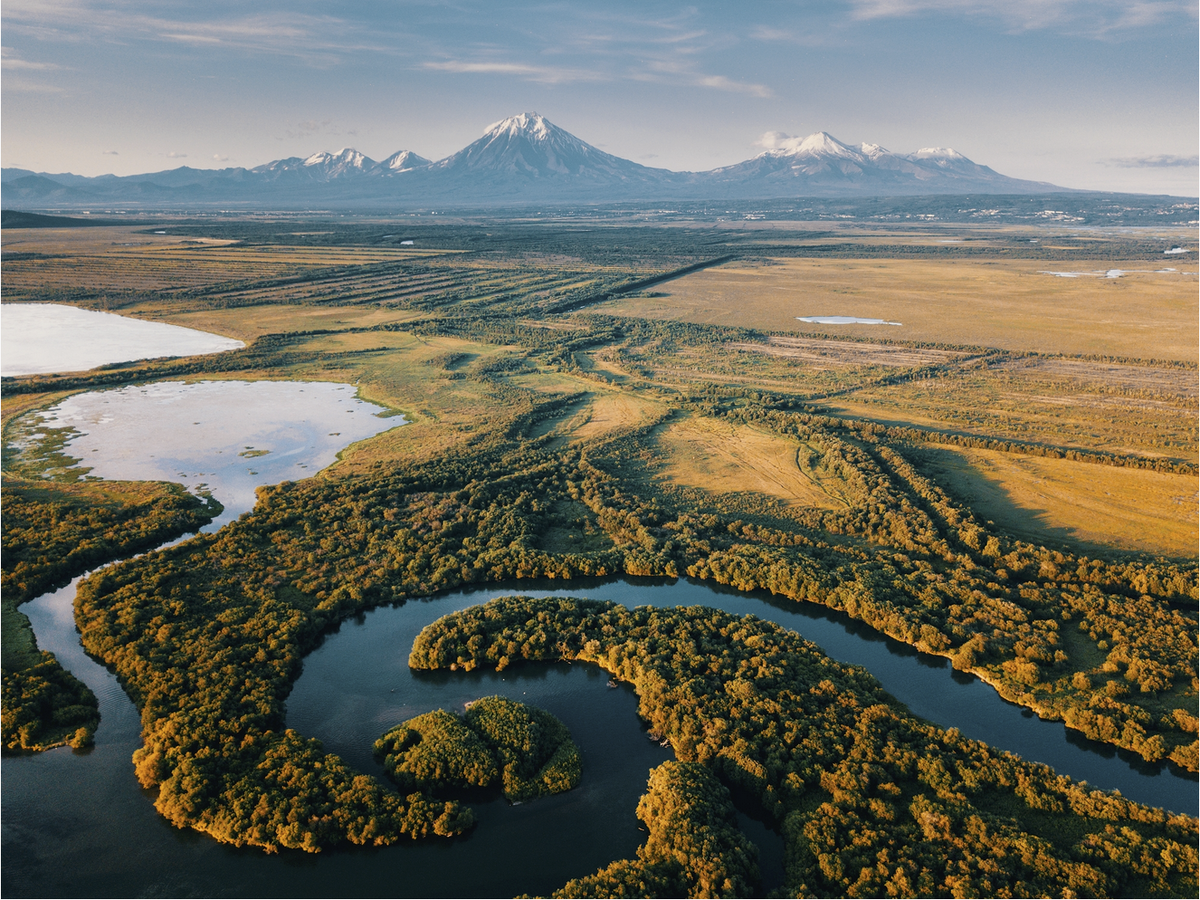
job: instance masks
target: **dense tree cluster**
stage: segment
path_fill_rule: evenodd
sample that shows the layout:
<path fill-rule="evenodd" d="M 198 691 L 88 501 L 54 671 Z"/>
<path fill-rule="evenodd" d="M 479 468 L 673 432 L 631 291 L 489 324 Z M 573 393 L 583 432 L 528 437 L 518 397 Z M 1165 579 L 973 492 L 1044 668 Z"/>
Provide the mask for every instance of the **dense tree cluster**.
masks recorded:
<path fill-rule="evenodd" d="M 951 895 L 1022 896 L 1071 893 L 1110 896 L 1188 895 L 1197 891 L 1196 819 L 1149 809 L 1076 784 L 1050 770 L 917 720 L 896 708 L 866 671 L 834 662 L 795 633 L 752 617 L 739 618 L 704 607 L 664 610 L 582 600 L 509 597 L 447 616 L 424 629 L 414 644 L 409 664 L 416 668 L 471 668 L 564 658 L 592 662 L 635 687 L 640 714 L 654 732 L 669 739 L 680 761 L 704 764 L 729 785 L 755 799 L 784 832 L 789 892 L 810 896 Z M 619 864 L 568 892 L 622 894 L 627 883 L 654 893 L 663 885 L 634 866 Z M 706 872 L 702 842 L 681 849 L 684 870 Z"/>
<path fill-rule="evenodd" d="M 40 662 L 23 669 L 3 672 L 1 725 L 4 752 L 35 752 L 66 744 L 78 749 L 90 745 L 99 720 L 98 702 L 95 696 L 85 685 L 64 669 L 53 654 L 43 650 Z"/>
<path fill-rule="evenodd" d="M 202 536 L 191 542 L 106 569 L 81 585 L 76 602 L 86 647 L 117 669 L 143 718 L 143 746 L 133 755 L 138 779 L 146 787 L 157 786 L 156 808 L 174 824 L 199 829 L 229 843 L 315 851 L 339 841 L 367 844 L 391 843 L 402 836 L 453 835 L 471 826 L 471 816 L 456 803 L 436 801 L 418 792 L 402 798 L 322 751 L 319 743 L 282 729 L 283 699 L 298 671 L 302 647 L 312 644 L 319 630 L 301 609 L 281 597 L 271 572 L 264 578 L 241 579 L 218 565 L 202 573 L 191 568 L 190 557 L 199 547 L 218 555 L 232 551 L 224 532 L 221 537 Z M 154 586 L 149 592 L 129 576 L 148 563 Z"/>
<path fill-rule="evenodd" d="M 738 829 L 735 809 L 727 789 L 709 768 L 698 763 L 669 761 L 651 771 L 647 791 L 638 804 L 637 814 L 650 832 L 646 842 L 638 848 L 636 859 L 616 861 L 592 875 L 572 880 L 552 896 L 559 898 L 678 897 L 743 897 L 752 895 L 759 879 L 757 848 Z"/>
<path fill-rule="evenodd" d="M 21 479 L 6 474 L 2 489 L 2 584 L 6 601 L 19 604 L 61 585 L 97 565 L 151 548 L 171 538 L 198 529 L 220 511 L 220 504 L 203 502 L 175 484 L 143 482 L 88 482 L 62 483 Z"/>
<path fill-rule="evenodd" d="M 796 563 L 795 535 L 744 525 L 741 530 L 751 541 L 688 567 L 689 573 L 745 588 L 756 587 L 833 606 L 902 641 L 951 658 L 957 668 L 978 673 L 1004 696 L 1097 739 L 1121 746 L 1154 761 L 1167 757 L 1193 772 L 1197 767 L 1196 734 L 1179 726 L 1195 707 L 1197 639 L 1195 618 L 1180 607 L 1198 599 L 1197 566 L 1157 560 L 1101 561 L 1036 546 L 992 532 L 907 461 L 903 445 L 885 445 L 875 427 L 800 414 L 738 409 L 731 416 L 798 438 L 821 455 L 812 467 L 835 471 L 852 503 L 846 511 L 808 510 L 797 517 L 816 532 L 862 536 L 882 549 L 848 567 L 827 554 L 804 551 L 805 561 Z M 1086 635 L 1086 645 L 1065 631 Z M 1137 689 L 1130 698 L 1124 684 Z"/>
<path fill-rule="evenodd" d="M 220 510 L 219 504 L 201 502 L 177 485 L 164 483 L 33 481 L 6 473 L 0 495 L 3 525 L 1 532 L 4 629 L 2 722 L 5 751 L 32 752 L 68 743 L 78 747 L 90 743 L 99 720 L 98 703 L 90 689 L 63 668 L 52 653 L 38 651 L 27 618 L 16 607 L 107 561 L 144 550 L 205 524 Z"/>
<path fill-rule="evenodd" d="M 549 712 L 498 696 L 475 700 L 461 717 L 445 710 L 437 710 L 412 718 L 388 731 L 375 743 L 374 754 L 402 790 L 418 789 L 438 793 L 499 785 L 505 797 L 513 801 L 523 801 L 576 788 L 581 776 L 581 759 L 565 725 Z"/>

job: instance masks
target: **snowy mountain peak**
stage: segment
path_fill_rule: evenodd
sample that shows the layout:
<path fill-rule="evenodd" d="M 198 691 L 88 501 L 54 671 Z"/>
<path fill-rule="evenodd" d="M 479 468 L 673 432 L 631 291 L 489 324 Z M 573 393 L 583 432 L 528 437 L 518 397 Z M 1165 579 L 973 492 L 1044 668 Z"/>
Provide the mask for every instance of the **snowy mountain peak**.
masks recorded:
<path fill-rule="evenodd" d="M 372 160 L 353 148 L 343 148 L 336 153 L 320 152 L 314 154 L 304 160 L 303 166 L 339 166 L 343 168 L 354 168 L 361 169 L 366 168 L 374 164 Z"/>
<path fill-rule="evenodd" d="M 883 148 L 872 144 L 863 144 L 861 149 L 842 143 L 827 132 L 821 131 L 803 138 L 790 136 L 777 132 L 768 132 L 763 141 L 768 148 L 760 157 L 786 158 L 826 158 L 833 157 L 855 161 L 860 161 L 865 156 L 875 158 L 872 154 L 887 153 Z"/>
<path fill-rule="evenodd" d="M 964 160 L 967 158 L 953 149 L 947 148 L 922 148 L 912 154 L 910 158 L 921 159 L 933 159 Z"/>
<path fill-rule="evenodd" d="M 403 150 L 390 156 L 379 164 L 379 168 L 385 172 L 396 173 L 403 172 L 430 165 L 431 161 L 409 150 Z"/>
<path fill-rule="evenodd" d="M 859 154 L 853 148 L 843 143 L 824 131 L 807 136 L 793 151 L 793 155 L 823 156 L 827 155 L 844 156 L 855 156 Z"/>
<path fill-rule="evenodd" d="M 592 191 L 600 184 L 621 185 L 664 177 L 663 173 L 611 155 L 588 144 L 534 112 L 528 112 L 495 122 L 480 138 L 462 150 L 432 165 L 431 172 L 444 173 L 451 178 L 481 178 L 507 181 L 513 185 L 533 181 L 553 181 L 559 184 L 571 183 L 574 191 L 583 186 Z"/>
<path fill-rule="evenodd" d="M 528 112 L 508 117 L 492 124 L 485 129 L 484 138 L 491 138 L 505 136 L 531 138 L 535 140 L 546 140 L 550 138 L 553 131 L 562 131 L 535 112 Z"/>

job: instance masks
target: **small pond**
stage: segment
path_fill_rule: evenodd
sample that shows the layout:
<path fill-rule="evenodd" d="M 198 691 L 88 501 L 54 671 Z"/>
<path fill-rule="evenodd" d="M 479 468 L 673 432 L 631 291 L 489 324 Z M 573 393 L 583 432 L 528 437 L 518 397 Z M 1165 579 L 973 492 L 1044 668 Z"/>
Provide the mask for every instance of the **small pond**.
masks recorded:
<path fill-rule="evenodd" d="M 80 371 L 103 365 L 161 357 L 210 354 L 244 347 L 241 341 L 192 329 L 56 304 L 13 304 L 0 304 L 2 331 L 0 339 L 0 375 L 10 376 Z"/>
<path fill-rule="evenodd" d="M 824 316 L 816 316 L 796 317 L 798 321 L 813 324 L 840 325 L 855 324 L 901 326 L 903 323 L 876 318 L 869 318 L 835 315 L 828 315 Z"/>

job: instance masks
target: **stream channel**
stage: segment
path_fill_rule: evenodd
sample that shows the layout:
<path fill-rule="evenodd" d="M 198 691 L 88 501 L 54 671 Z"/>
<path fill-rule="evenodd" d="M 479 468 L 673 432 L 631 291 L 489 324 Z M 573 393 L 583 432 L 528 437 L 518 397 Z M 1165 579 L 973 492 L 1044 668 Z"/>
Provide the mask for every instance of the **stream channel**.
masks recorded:
<path fill-rule="evenodd" d="M 546 895 L 572 878 L 633 855 L 644 836 L 634 811 L 650 768 L 671 757 L 670 750 L 648 740 L 636 716 L 636 698 L 628 686 L 609 688 L 607 675 L 594 666 L 558 664 L 510 668 L 504 672 L 412 673 L 405 662 L 415 634 L 439 616 L 506 594 L 586 596 L 631 605 L 705 605 L 771 620 L 801 633 L 838 660 L 864 666 L 919 716 L 1144 803 L 1196 815 L 1197 782 L 1164 766 L 1151 766 L 1073 735 L 1006 702 L 979 680 L 819 606 L 715 588 L 702 582 L 629 579 L 601 581 L 527 582 L 462 590 L 365 613 L 344 623 L 308 656 L 288 702 L 287 725 L 319 740 L 357 769 L 380 776 L 369 749 L 381 732 L 407 717 L 439 707 L 454 709 L 477 697 L 500 693 L 545 708 L 566 722 L 584 757 L 583 783 L 572 792 L 516 806 L 500 800 L 474 805 L 479 825 L 463 838 L 307 855 L 233 848 L 166 824 L 135 780 L 130 756 L 139 745 L 140 717 L 112 674 L 84 654 L 72 619 L 75 583 L 24 604 L 41 648 L 50 650 L 98 695 L 102 717 L 94 749 L 77 753 L 66 748 L 3 760 L 2 892 L 6 896 L 511 896 L 526 892 Z M 101 477 L 167 479 L 210 490 L 227 508 L 205 531 L 215 530 L 253 506 L 253 486 L 313 474 L 348 444 L 404 422 L 379 418 L 344 385 L 279 382 L 206 382 L 196 385 L 162 384 L 77 395 L 60 404 L 46 422 L 81 432 L 66 448 Z M 742 828 L 760 846 L 766 888 L 782 883 L 782 850 L 779 836 L 743 814 Z M 220 419 L 220 441 L 195 441 L 196 434 L 210 435 Z M 256 394 L 267 398 L 257 412 L 247 412 Z M 208 405 L 187 406 L 188 391 Z"/>

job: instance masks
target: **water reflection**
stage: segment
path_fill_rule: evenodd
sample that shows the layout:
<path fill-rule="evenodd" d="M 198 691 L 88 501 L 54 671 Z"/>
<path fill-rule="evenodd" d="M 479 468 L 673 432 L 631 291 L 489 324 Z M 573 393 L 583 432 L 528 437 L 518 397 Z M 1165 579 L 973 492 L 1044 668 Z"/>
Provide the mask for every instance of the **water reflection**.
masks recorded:
<path fill-rule="evenodd" d="M 36 416 L 45 427 L 73 429 L 64 451 L 90 470 L 90 476 L 113 480 L 163 480 L 181 483 L 191 491 L 210 491 L 225 507 L 224 513 L 204 530 L 212 532 L 254 506 L 256 487 L 309 476 L 334 462 L 339 452 L 350 444 L 406 423 L 403 417 L 379 418 L 384 409 L 356 398 L 354 386 L 322 382 L 262 381 L 206 381 L 189 383 L 161 382 L 74 395 Z"/>
<path fill-rule="evenodd" d="M 241 341 L 192 329 L 56 304 L 2 304 L 0 308 L 3 326 L 0 371 L 3 376 L 56 373 L 87 370 L 98 366 L 161 357 L 210 354 L 244 347 Z"/>

